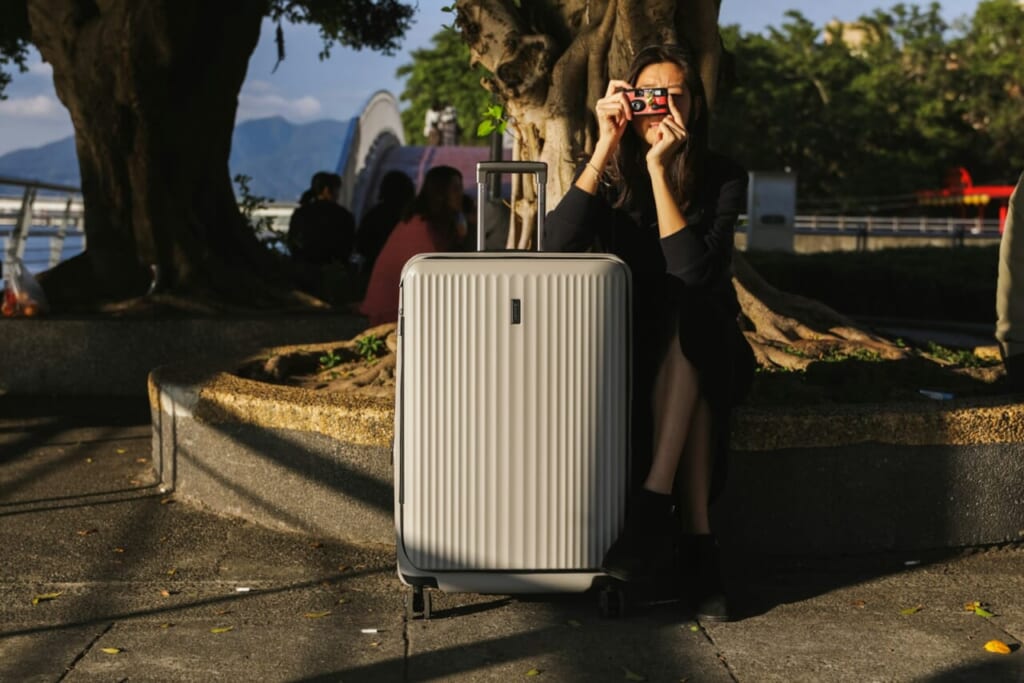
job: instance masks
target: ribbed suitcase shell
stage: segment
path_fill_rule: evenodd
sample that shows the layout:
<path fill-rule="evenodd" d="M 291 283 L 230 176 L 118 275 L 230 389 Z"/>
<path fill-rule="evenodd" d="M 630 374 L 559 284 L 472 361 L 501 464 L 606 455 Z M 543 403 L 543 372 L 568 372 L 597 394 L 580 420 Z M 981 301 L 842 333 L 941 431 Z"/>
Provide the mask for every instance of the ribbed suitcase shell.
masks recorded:
<path fill-rule="evenodd" d="M 585 591 L 599 574 L 599 562 L 621 528 L 626 487 L 629 434 L 630 359 L 630 277 L 628 268 L 613 255 L 532 253 L 425 254 L 411 259 L 402 272 L 395 435 L 396 519 L 399 576 L 408 583 L 431 577 L 442 591 L 504 592 Z"/>

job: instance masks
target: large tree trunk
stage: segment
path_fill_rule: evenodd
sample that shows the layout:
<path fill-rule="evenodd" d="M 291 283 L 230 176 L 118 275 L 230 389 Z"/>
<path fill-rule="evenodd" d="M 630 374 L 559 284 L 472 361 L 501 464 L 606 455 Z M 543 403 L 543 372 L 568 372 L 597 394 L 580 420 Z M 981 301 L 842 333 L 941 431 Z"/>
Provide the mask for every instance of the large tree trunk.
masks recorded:
<path fill-rule="evenodd" d="M 51 297 L 60 301 L 74 292 L 85 292 L 85 298 L 123 298 L 145 292 L 156 275 L 161 290 L 198 300 L 258 304 L 273 266 L 238 210 L 227 165 L 238 97 L 267 6 L 262 0 L 104 0 L 28 0 L 32 41 L 53 68 L 56 91 L 73 120 L 85 208 L 86 254 L 41 277 Z"/>
<path fill-rule="evenodd" d="M 552 208 L 570 188 L 575 165 L 592 150 L 597 132 L 593 108 L 606 89 L 610 77 L 623 78 L 635 53 L 647 45 L 658 43 L 685 43 L 695 53 L 710 105 L 714 104 L 722 50 L 718 27 L 719 0 L 554 0 L 523 2 L 515 0 L 457 0 L 457 24 L 475 59 L 493 74 L 484 84 L 503 101 L 517 140 L 515 157 L 548 163 L 547 205 Z M 745 318 L 746 332 L 762 365 L 800 368 L 823 353 L 866 348 L 885 357 L 901 357 L 905 352 L 885 340 L 859 330 L 853 322 L 821 304 L 771 289 L 737 254 L 735 280 Z M 532 239 L 531 193 L 527 191 L 518 200 L 513 214 L 519 214 L 510 229 L 509 248 L 528 248 Z"/>

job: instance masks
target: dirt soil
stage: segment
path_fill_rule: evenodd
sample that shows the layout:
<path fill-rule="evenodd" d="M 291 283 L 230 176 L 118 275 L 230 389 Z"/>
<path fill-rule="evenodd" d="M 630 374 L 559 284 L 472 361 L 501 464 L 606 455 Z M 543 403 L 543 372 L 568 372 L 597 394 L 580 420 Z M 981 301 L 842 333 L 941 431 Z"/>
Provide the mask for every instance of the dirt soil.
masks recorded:
<path fill-rule="evenodd" d="M 775 407 L 781 404 L 800 405 L 828 403 L 924 402 L 989 396 L 1009 392 L 1003 367 L 991 349 L 963 350 L 941 357 L 923 350 L 911 348 L 903 359 L 887 360 L 873 357 L 841 356 L 825 353 L 820 360 L 810 359 L 803 370 L 760 369 L 756 375 L 752 389 L 744 404 L 756 407 Z M 356 392 L 392 397 L 395 384 L 395 351 L 397 344 L 394 323 L 368 329 L 354 339 L 343 342 L 296 348 L 268 358 L 256 359 L 239 368 L 236 374 L 253 380 L 326 392 Z M 382 342 L 376 352 L 361 355 L 359 339 L 373 337 Z"/>

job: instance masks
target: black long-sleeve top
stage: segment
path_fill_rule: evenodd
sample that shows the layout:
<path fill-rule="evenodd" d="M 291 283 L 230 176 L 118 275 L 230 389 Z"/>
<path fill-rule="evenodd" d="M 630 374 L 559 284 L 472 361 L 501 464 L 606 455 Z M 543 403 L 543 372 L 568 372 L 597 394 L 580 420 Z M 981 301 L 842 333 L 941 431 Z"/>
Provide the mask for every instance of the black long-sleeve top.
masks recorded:
<path fill-rule="evenodd" d="M 545 249 L 556 251 L 584 251 L 593 247 L 619 256 L 630 268 L 633 276 L 635 313 L 642 319 L 660 309 L 659 302 L 672 293 L 660 290 L 682 287 L 691 294 L 706 295 L 734 318 L 739 309 L 731 279 L 731 264 L 735 225 L 746 198 L 747 174 L 739 165 L 720 155 L 708 154 L 705 170 L 706 175 L 697 196 L 688 209 L 686 227 L 664 238 L 660 237 L 654 200 L 649 182 L 638 183 L 647 191 L 637 193 L 630 207 L 614 209 L 609 200 L 609 188 L 600 185 L 597 195 L 591 195 L 573 186 L 547 218 L 544 239 Z M 665 281 L 666 273 L 675 281 Z"/>

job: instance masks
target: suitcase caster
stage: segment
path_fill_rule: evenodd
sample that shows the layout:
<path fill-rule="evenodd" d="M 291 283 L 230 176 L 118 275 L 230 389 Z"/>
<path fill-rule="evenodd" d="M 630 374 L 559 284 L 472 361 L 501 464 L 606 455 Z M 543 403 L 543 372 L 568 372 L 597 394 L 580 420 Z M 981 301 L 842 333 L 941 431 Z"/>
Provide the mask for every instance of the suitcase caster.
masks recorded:
<path fill-rule="evenodd" d="M 421 616 L 425 620 L 429 620 L 431 616 L 431 595 L 430 591 L 422 586 L 412 586 L 411 590 L 406 593 L 406 617 L 408 621 L 414 620 L 417 616 Z"/>
<path fill-rule="evenodd" d="M 598 596 L 598 601 L 599 613 L 602 618 L 622 618 L 625 614 L 626 608 L 625 589 L 620 585 L 609 584 L 601 586 Z"/>

